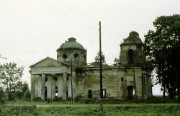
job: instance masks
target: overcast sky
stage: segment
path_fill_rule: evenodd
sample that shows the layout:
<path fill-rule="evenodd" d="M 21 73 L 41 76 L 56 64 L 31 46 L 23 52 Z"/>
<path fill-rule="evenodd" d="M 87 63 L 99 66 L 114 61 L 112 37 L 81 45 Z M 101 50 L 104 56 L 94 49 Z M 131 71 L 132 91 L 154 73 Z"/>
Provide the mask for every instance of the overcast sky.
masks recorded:
<path fill-rule="evenodd" d="M 23 66 L 25 67 L 23 79 L 29 82 L 30 78 L 29 71 L 29 66 L 39 61 L 48 56 L 56 59 L 56 51 L 64 41 L 65 42 L 69 37 L 75 37 L 79 43 L 81 43 L 87 50 L 87 61 L 90 62 L 94 61 L 94 59 L 98 51 L 98 27 L 98 22 L 101 21 L 102 25 L 102 48 L 104 55 L 105 53 L 106 62 L 111 64 L 117 56 L 119 58 L 120 47 L 120 43 L 128 36 L 129 32 L 134 30 L 138 32 L 142 40 L 144 40 L 144 36 L 150 29 L 154 29 L 152 22 L 159 16 L 166 15 L 180 14 L 180 0 L 0 0 L 0 54 L 7 58 L 7 60 L 0 59 L 0 63 L 9 61 L 17 63 L 19 66 Z M 155 94 L 159 92 L 159 88 L 154 89 Z"/>

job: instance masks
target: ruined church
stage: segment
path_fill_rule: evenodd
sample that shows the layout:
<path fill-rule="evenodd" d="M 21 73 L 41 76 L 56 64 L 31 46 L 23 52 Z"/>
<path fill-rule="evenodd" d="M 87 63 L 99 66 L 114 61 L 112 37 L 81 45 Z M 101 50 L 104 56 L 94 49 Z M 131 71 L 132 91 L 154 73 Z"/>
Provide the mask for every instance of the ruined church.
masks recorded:
<path fill-rule="evenodd" d="M 93 64 L 89 65 L 87 63 L 87 51 L 75 38 L 71 37 L 66 41 L 60 45 L 60 46 L 57 50 L 57 59 L 52 59 L 54 58 L 47 57 L 36 63 L 30 66 L 31 82 L 31 100 L 36 99 L 34 98 L 39 98 L 43 100 L 50 99 L 61 98 L 65 100 L 69 98 L 73 99 L 77 98 L 88 99 L 95 98 L 99 98 L 100 90 L 99 79 L 100 81 L 99 74 L 99 66 Z M 123 41 L 120 45 L 119 53 L 120 51 L 119 59 L 116 65 L 104 65 L 102 69 L 103 75 L 102 83 L 103 99 L 120 99 L 124 100 L 133 99 L 146 99 L 152 96 L 151 78 L 149 69 L 146 67 L 144 52 L 143 43 L 139 36 L 137 32 L 130 32 L 129 36 L 123 40 Z"/>

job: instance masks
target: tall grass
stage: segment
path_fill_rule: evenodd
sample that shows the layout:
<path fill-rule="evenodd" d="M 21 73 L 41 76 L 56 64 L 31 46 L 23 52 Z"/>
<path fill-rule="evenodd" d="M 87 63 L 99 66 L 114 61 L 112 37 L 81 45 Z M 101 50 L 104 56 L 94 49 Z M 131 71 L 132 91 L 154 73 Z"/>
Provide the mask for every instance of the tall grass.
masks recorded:
<path fill-rule="evenodd" d="M 44 106 L 38 107 L 34 110 L 29 112 L 30 111 L 25 111 L 22 113 L 20 113 L 24 115 L 22 116 L 121 116 L 119 115 L 124 116 L 179 116 L 180 114 L 180 104 L 113 104 L 108 104 L 104 105 L 104 111 L 103 113 L 99 112 L 99 104 L 93 104 L 95 105 L 89 104 L 82 104 L 78 105 L 74 104 L 75 105 L 67 105 L 49 106 Z"/>

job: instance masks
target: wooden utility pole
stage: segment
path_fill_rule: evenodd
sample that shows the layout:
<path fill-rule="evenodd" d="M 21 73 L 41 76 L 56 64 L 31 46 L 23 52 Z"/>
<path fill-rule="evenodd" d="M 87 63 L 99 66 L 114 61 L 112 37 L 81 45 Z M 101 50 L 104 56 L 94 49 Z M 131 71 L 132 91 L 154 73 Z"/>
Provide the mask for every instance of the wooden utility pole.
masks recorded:
<path fill-rule="evenodd" d="M 100 72 L 99 70 L 100 77 L 100 112 L 103 112 L 103 97 L 102 84 L 102 56 L 101 43 L 101 23 L 99 20 L 99 46 L 100 60 Z"/>

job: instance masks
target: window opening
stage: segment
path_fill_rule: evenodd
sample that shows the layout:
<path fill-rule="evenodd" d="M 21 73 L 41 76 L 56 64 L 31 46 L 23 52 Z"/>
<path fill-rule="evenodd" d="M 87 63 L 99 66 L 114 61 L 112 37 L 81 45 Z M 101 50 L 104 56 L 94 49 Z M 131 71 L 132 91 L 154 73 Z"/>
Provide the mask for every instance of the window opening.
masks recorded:
<path fill-rule="evenodd" d="M 128 58 L 129 62 L 128 60 L 129 64 L 131 64 L 133 63 L 133 57 L 134 53 L 132 49 L 131 48 L 128 52 Z"/>
<path fill-rule="evenodd" d="M 54 77 L 54 80 L 57 81 L 57 77 Z"/>
<path fill-rule="evenodd" d="M 121 76 L 121 82 L 125 81 L 124 80 L 123 76 L 122 78 Z"/>
<path fill-rule="evenodd" d="M 76 52 L 74 55 L 74 58 L 78 58 L 79 56 L 78 52 L 77 54 Z"/>
<path fill-rule="evenodd" d="M 92 98 L 92 90 L 88 90 L 88 98 Z"/>
<path fill-rule="evenodd" d="M 45 87 L 45 99 L 47 99 L 47 95 L 48 91 L 47 93 L 47 87 Z"/>
<path fill-rule="evenodd" d="M 63 56 L 64 60 L 65 59 L 67 58 L 67 54 L 64 53 Z"/>

